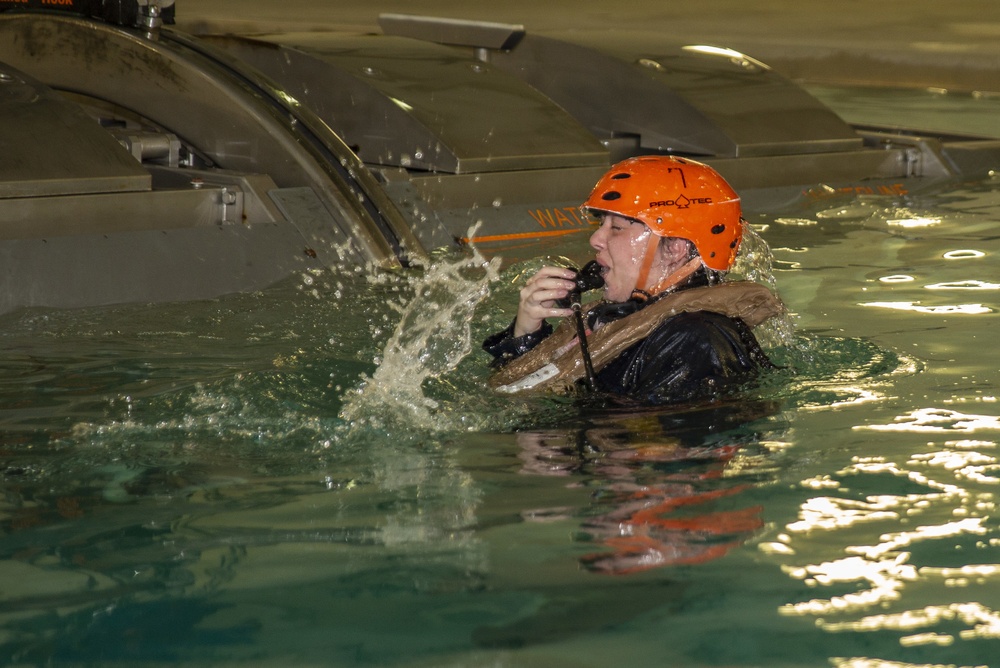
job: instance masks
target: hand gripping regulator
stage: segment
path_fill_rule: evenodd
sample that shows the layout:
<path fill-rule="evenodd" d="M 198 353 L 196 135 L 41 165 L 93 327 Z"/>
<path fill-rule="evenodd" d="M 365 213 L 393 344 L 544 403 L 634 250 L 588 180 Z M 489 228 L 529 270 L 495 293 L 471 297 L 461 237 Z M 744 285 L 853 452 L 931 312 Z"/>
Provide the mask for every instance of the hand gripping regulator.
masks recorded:
<path fill-rule="evenodd" d="M 582 292 L 602 288 L 605 282 L 601 274 L 602 267 L 594 259 L 585 265 L 582 269 L 577 271 L 574 281 L 575 287 L 566 297 L 555 302 L 559 308 L 572 308 L 574 316 L 580 348 L 586 374 L 586 381 L 590 390 L 594 390 L 596 386 L 595 375 L 589 351 L 581 307 Z"/>

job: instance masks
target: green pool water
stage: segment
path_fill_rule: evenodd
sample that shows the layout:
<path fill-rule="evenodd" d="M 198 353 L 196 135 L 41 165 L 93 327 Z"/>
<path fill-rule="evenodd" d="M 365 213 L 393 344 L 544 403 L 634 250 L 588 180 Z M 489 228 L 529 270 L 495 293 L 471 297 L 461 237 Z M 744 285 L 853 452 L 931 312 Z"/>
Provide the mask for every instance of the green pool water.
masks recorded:
<path fill-rule="evenodd" d="M 519 280 L 541 261 L 540 257 L 487 266 L 473 257 L 439 257 L 428 270 L 375 274 L 349 270 L 304 275 L 266 292 L 198 303 L 15 313 L 0 318 L 0 664 L 15 666 L 620 666 L 988 666 L 1000 655 L 1000 593 L 998 335 L 1000 181 L 943 184 L 896 196 L 862 196 L 808 202 L 750 219 L 771 252 L 752 266 L 772 279 L 789 310 L 786 321 L 761 335 L 780 369 L 736 399 L 711 406 L 631 410 L 553 397 L 517 398 L 490 393 L 479 341 L 513 316 Z M 935 120 L 984 130 L 996 101 L 914 94 Z M 853 120 L 877 117 L 900 100 L 882 92 L 821 89 L 816 92 Z M 544 253 L 581 262 L 589 253 L 581 236 Z"/>

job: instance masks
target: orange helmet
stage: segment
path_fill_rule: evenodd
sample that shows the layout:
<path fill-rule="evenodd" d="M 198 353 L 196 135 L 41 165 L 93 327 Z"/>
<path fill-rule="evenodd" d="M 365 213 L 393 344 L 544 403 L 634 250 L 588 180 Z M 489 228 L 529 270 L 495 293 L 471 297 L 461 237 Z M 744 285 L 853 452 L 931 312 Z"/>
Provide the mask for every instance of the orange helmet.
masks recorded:
<path fill-rule="evenodd" d="M 627 159 L 613 166 L 600 180 L 583 206 L 587 211 L 609 213 L 640 221 L 648 226 L 653 233 L 661 237 L 676 237 L 689 240 L 694 244 L 704 264 L 711 269 L 725 271 L 733 264 L 742 236 L 741 199 L 728 183 L 711 167 L 689 159 L 666 156 L 642 156 Z"/>

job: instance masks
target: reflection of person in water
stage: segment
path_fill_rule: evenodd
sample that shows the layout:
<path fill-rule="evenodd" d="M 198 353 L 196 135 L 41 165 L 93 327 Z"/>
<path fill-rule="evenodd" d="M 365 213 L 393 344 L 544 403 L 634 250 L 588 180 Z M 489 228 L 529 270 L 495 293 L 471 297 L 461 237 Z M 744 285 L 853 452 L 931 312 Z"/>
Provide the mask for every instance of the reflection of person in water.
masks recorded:
<path fill-rule="evenodd" d="M 492 386 L 513 393 L 525 389 L 569 387 L 583 378 L 587 363 L 571 350 L 589 350 L 595 390 L 652 403 L 680 401 L 714 395 L 721 389 L 753 378 L 761 368 L 771 365 L 750 329 L 781 311 L 781 305 L 767 287 L 749 282 L 722 283 L 733 263 L 744 231 L 739 197 L 717 172 L 702 163 L 673 157 L 645 156 L 619 162 L 598 182 L 582 209 L 600 219 L 600 226 L 590 239 L 604 284 L 604 300 L 587 309 L 584 347 L 572 323 L 574 311 L 557 303 L 576 289 L 574 270 L 557 267 L 542 267 L 522 289 L 516 318 L 507 329 L 488 338 L 483 347 L 494 356 Z M 556 331 L 545 319 L 550 317 L 567 317 Z"/>
<path fill-rule="evenodd" d="M 591 507 L 586 510 L 579 539 L 609 548 L 583 557 L 580 562 L 590 571 L 607 574 L 627 574 L 665 566 L 702 563 L 716 559 L 744 543 L 762 525 L 760 505 L 747 506 L 740 499 L 752 485 L 733 482 L 723 474 L 741 449 L 750 446 L 760 435 L 737 428 L 777 410 L 771 402 L 751 401 L 714 405 L 674 414 L 637 414 L 600 419 L 589 428 L 580 431 L 564 430 L 526 431 L 518 434 L 523 473 L 531 475 L 564 476 L 593 490 Z"/>

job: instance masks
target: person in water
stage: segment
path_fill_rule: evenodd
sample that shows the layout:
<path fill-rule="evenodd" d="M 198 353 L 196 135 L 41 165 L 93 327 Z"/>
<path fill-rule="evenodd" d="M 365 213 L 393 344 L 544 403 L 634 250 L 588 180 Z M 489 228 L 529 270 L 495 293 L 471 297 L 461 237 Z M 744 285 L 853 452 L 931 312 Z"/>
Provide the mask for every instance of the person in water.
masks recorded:
<path fill-rule="evenodd" d="M 581 324 L 573 327 L 574 310 L 559 303 L 577 289 L 575 270 L 547 265 L 530 278 L 521 291 L 516 318 L 508 328 L 488 338 L 482 347 L 494 357 L 491 386 L 505 392 L 544 389 L 569 389 L 587 377 L 598 392 L 624 396 L 646 403 L 685 401 L 713 396 L 727 387 L 746 382 L 771 365 L 751 329 L 784 309 L 766 286 L 746 281 L 724 282 L 726 272 L 732 267 L 744 232 L 740 197 L 713 168 L 693 160 L 663 156 L 646 156 L 627 159 L 613 166 L 599 181 L 581 209 L 601 222 L 590 241 L 604 286 L 603 299 L 583 310 Z M 566 318 L 555 331 L 546 319 L 557 317 Z M 580 350 L 589 352 L 589 365 Z M 586 337 L 581 346 L 579 331 Z"/>

